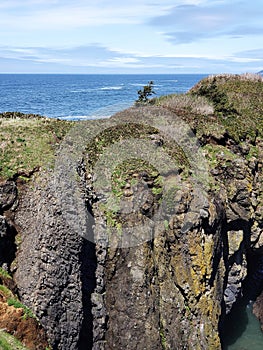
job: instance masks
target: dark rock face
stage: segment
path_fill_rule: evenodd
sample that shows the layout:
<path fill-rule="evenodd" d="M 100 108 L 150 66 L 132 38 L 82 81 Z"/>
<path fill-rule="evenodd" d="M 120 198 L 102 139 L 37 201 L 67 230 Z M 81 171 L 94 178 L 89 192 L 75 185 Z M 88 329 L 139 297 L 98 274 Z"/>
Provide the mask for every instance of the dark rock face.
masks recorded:
<path fill-rule="evenodd" d="M 219 331 L 224 318 L 224 312 L 229 313 L 242 292 L 242 285 L 248 270 L 247 251 L 251 246 L 253 238 L 256 247 L 262 247 L 260 231 L 251 218 L 259 215 L 260 206 L 258 180 L 251 178 L 251 171 L 256 174 L 257 163 L 249 165 L 241 158 L 226 169 L 219 164 L 214 170 L 216 182 L 222 187 L 218 196 L 209 195 L 197 212 L 188 212 L 194 201 L 192 183 L 185 181 L 177 195 L 178 209 L 171 217 L 167 226 L 162 222 L 155 222 L 152 233 L 153 239 L 131 248 L 108 247 L 104 235 L 106 222 L 98 204 L 99 200 L 83 164 L 78 170 L 83 195 L 78 198 L 87 211 L 92 210 L 93 221 L 87 227 L 89 232 L 74 231 L 74 226 L 82 227 L 81 220 L 71 226 L 71 216 L 64 216 L 63 209 L 70 215 L 76 211 L 73 201 L 62 206 L 63 199 L 57 197 L 57 190 L 52 186 L 53 180 L 45 176 L 36 180 L 33 192 L 28 189 L 21 199 L 15 220 L 22 233 L 22 241 L 17 257 L 18 265 L 15 278 L 22 301 L 33 309 L 47 332 L 50 342 L 54 349 L 158 349 L 165 348 L 221 349 Z M 98 234 L 97 246 L 83 237 Z M 148 203 L 147 213 L 153 213 L 155 204 L 153 198 Z M 133 224 L 135 219 L 127 215 L 126 224 Z M 2 220 L 2 232 L 6 230 L 6 223 Z M 131 191 L 126 192 L 127 198 L 132 199 Z M 96 226 L 92 234 L 92 225 Z"/>
<path fill-rule="evenodd" d="M 19 289 L 19 294 L 23 302 L 32 308 L 47 332 L 51 344 L 54 349 L 76 349 L 80 341 L 80 335 L 82 327 L 86 328 L 87 337 L 92 337 L 90 319 L 88 326 L 83 323 L 87 321 L 90 307 L 83 299 L 87 298 L 86 294 L 91 292 L 94 279 L 94 253 L 92 256 L 92 248 L 87 246 L 81 236 L 70 230 L 66 221 L 61 214 L 60 205 L 52 186 L 46 187 L 39 186 L 33 193 L 26 194 L 20 204 L 20 210 L 17 214 L 16 221 L 23 233 L 21 248 L 18 255 L 18 267 L 14 277 Z M 86 349 L 91 348 L 92 339 L 87 339 Z M 86 255 L 84 263 L 82 254 Z"/>
<path fill-rule="evenodd" d="M 16 230 L 13 224 L 12 220 L 5 215 L 5 211 L 9 209 L 13 206 L 17 200 L 17 189 L 16 184 L 12 181 L 9 181 L 0 183 L 0 266 L 4 266 L 6 269 L 10 268 L 11 263 L 15 258 L 16 247 L 15 242 Z"/>
<path fill-rule="evenodd" d="M 244 293 L 244 286 L 252 281 L 254 256 L 262 257 L 263 241 L 262 219 L 263 207 L 263 152 L 262 138 L 257 135 L 244 135 L 244 141 L 239 143 L 231 137 L 226 129 L 218 130 L 212 136 L 205 132 L 199 136 L 203 143 L 203 152 L 210 163 L 209 173 L 210 187 L 204 192 L 195 190 L 194 177 L 182 177 L 180 172 L 166 174 L 168 179 L 179 180 L 171 200 L 166 200 L 166 210 L 173 213 L 166 216 L 156 216 L 145 230 L 144 222 L 149 223 L 158 210 L 161 197 L 158 186 L 154 187 L 157 177 L 141 171 L 132 171 L 132 181 L 123 181 L 121 208 L 116 209 L 113 217 L 111 209 L 105 210 L 105 197 L 96 186 L 91 161 L 105 145 L 102 139 L 95 149 L 85 148 L 85 152 L 78 154 L 68 166 L 69 174 L 62 171 L 39 174 L 20 198 L 19 206 L 15 211 L 14 222 L 22 237 L 22 242 L 16 255 L 17 265 L 14 278 L 22 301 L 33 309 L 47 333 L 53 349 L 103 350 L 116 349 L 195 349 L 200 350 L 221 349 L 220 334 L 226 316 Z M 1 208 L 11 208 L 15 203 L 15 190 L 10 182 L 1 192 Z M 163 134 L 154 134 L 152 129 L 145 140 L 157 150 L 166 147 L 168 143 Z M 150 117 L 151 110 L 133 109 L 117 115 L 125 121 L 124 115 L 131 113 L 132 118 Z M 11 224 L 1 210 L 0 223 L 1 239 L 7 237 Z M 254 307 L 256 314 L 261 315 L 260 296 Z M 114 118 L 109 133 L 104 134 L 105 139 L 114 132 Z M 213 116 L 210 127 L 214 130 L 217 116 Z M 63 191 L 60 187 L 59 176 L 64 177 Z M 73 147 L 75 140 L 67 140 L 68 147 Z M 164 112 L 162 108 L 154 111 L 163 117 Z M 3 248 L 2 253 L 2 264 L 6 261 Z M 139 206 L 134 209 L 137 194 Z M 178 146 L 175 151 L 180 154 Z"/>
<path fill-rule="evenodd" d="M 6 265 L 4 266 L 9 267 L 15 258 L 16 248 L 15 242 L 15 238 L 16 232 L 13 226 L 7 222 L 5 217 L 0 215 L 0 266 Z"/>
<path fill-rule="evenodd" d="M 0 183 L 0 214 L 1 212 L 1 211 L 9 209 L 15 202 L 17 198 L 17 188 L 15 182 L 11 181 L 7 181 L 7 182 Z"/>
<path fill-rule="evenodd" d="M 262 332 L 263 330 L 263 291 L 257 299 L 253 306 L 253 311 L 254 313 L 258 318 L 261 324 Z"/>
<path fill-rule="evenodd" d="M 174 237 L 172 228 L 168 232 L 159 230 L 157 238 L 152 242 L 141 247 L 122 252 L 117 250 L 106 270 L 106 290 L 110 290 L 106 295 L 105 302 L 109 319 L 105 336 L 107 342 L 106 349 L 111 348 L 146 348 L 160 349 L 164 346 L 171 349 L 178 347 L 183 348 L 187 346 L 197 348 L 201 345 L 207 347 L 219 348 L 219 340 L 217 336 L 217 321 L 220 311 L 220 304 L 216 300 L 222 300 L 223 288 L 215 282 L 222 271 L 218 270 L 216 276 L 211 276 L 208 264 L 222 264 L 222 258 L 221 241 L 215 241 L 214 257 L 208 257 L 205 246 L 212 238 L 212 234 L 201 235 L 201 226 L 195 228 L 180 241 Z M 118 267 L 114 273 L 111 265 L 115 262 Z M 135 345 L 131 345 L 130 339 L 136 339 Z M 127 331 L 125 327 L 128 321 L 131 326 Z M 202 264 L 207 258 L 209 263 Z M 201 240 L 205 242 L 203 246 Z"/>
<path fill-rule="evenodd" d="M 31 193 L 25 194 L 15 220 L 23 232 L 22 243 L 18 255 L 18 266 L 15 276 L 20 296 L 24 303 L 32 308 L 45 328 L 54 349 L 111 349 L 115 348 L 142 349 L 146 348 L 157 349 L 164 347 L 172 349 L 176 347 L 205 348 L 221 349 L 218 333 L 218 322 L 223 294 L 225 268 L 223 259 L 224 213 L 222 205 L 218 202 L 205 203 L 199 215 L 194 215 L 189 229 L 182 231 L 184 225 L 187 208 L 183 205 L 169 223 L 169 227 L 165 228 L 162 222 L 155 226 L 154 239 L 138 246 L 129 248 L 106 247 L 97 243 L 95 255 L 95 246 L 70 229 L 59 208 L 59 202 L 50 187 L 40 185 Z M 103 230 L 104 221 L 99 209 L 94 205 L 94 215 L 97 231 Z M 181 194 L 181 199 L 189 197 L 190 183 Z M 93 325 L 91 313 L 91 301 L 92 303 Z M 94 274 L 96 268 L 96 282 Z"/>

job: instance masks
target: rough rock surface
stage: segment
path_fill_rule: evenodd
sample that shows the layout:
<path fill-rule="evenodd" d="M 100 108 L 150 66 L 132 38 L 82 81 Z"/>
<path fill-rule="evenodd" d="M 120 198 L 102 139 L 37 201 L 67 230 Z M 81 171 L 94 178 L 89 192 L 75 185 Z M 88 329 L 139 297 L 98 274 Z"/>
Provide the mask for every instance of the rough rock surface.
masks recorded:
<path fill-rule="evenodd" d="M 83 274 L 87 273 L 87 268 L 94 272 L 94 256 L 86 257 L 83 263 L 83 254 L 89 254 L 92 249 L 87 245 L 79 234 L 69 229 L 69 225 L 61 213 L 61 206 L 51 181 L 48 185 L 36 184 L 33 197 L 29 191 L 20 202 L 20 209 L 16 217 L 16 222 L 23 234 L 21 248 L 18 255 L 19 263 L 15 275 L 15 280 L 19 288 L 19 295 L 24 303 L 32 308 L 44 327 L 49 337 L 53 349 L 76 349 L 79 343 L 81 330 L 86 319 L 89 315 L 89 309 L 84 312 L 83 308 L 87 306 L 84 300 L 85 295 L 84 288 L 88 289 L 86 293 L 91 293 L 94 278 L 92 274 L 83 278 Z M 92 334 L 89 329 L 91 321 L 86 330 L 87 343 L 91 341 Z M 87 266 L 89 261 L 92 266 Z"/>
<path fill-rule="evenodd" d="M 259 297 L 257 299 L 253 306 L 253 311 L 254 313 L 258 318 L 261 323 L 261 327 L 263 332 L 263 293 L 261 293 Z"/>
<path fill-rule="evenodd" d="M 195 188 L 194 177 L 184 175 L 184 166 L 179 167 L 174 179 L 180 180 L 171 201 L 166 200 L 167 208 L 172 208 L 172 214 L 155 218 L 149 232 L 144 229 L 145 222 L 153 217 L 158 210 L 161 198 L 156 176 L 137 169 L 133 171 L 131 181 L 117 179 L 116 192 L 123 195 L 122 212 L 110 210 L 105 210 L 105 199 L 96 187 L 91 162 L 103 149 L 108 147 L 107 134 L 102 139 L 96 138 L 97 145 L 94 149 L 90 145 L 68 165 L 69 173 L 62 171 L 41 173 L 24 188 L 11 221 L 7 211 L 14 205 L 15 186 L 9 182 L 0 198 L 0 239 L 9 244 L 6 238 L 12 227 L 21 235 L 21 241 L 13 268 L 14 277 L 21 300 L 34 311 L 46 331 L 53 349 L 91 349 L 95 350 L 122 349 L 198 349 L 202 350 L 221 349 L 220 334 L 226 316 L 244 292 L 249 299 L 249 286 L 253 284 L 254 273 L 257 269 L 255 256 L 262 256 L 263 236 L 262 135 L 242 134 L 238 142 L 225 125 L 227 117 L 223 116 L 223 123 L 216 125 L 218 116 L 205 115 L 204 129 L 198 129 L 202 116 L 191 112 L 183 113 L 177 104 L 164 106 L 175 119 L 179 113 L 181 119 L 190 123 L 201 143 L 203 155 L 209 164 L 209 188 L 203 193 Z M 174 150 L 162 133 L 156 135 L 146 127 L 144 137 L 156 149 Z M 125 116 L 130 114 L 129 126 L 139 116 L 148 118 L 153 110 L 147 107 L 131 109 L 117 115 L 126 122 Z M 1 265 L 11 263 L 4 254 L 4 248 L 0 253 Z M 135 202 L 136 190 L 139 195 L 139 208 L 131 212 Z M 155 107 L 154 112 L 161 116 L 165 114 L 164 107 Z M 260 300 L 261 296 L 253 307 L 260 318 Z M 141 244 L 132 244 L 140 237 L 146 237 Z M 137 142 L 143 135 L 131 133 L 130 137 L 137 137 Z M 230 104 L 229 109 L 231 113 L 237 113 L 235 108 Z M 68 147 L 74 146 L 74 141 L 68 140 Z M 125 133 L 117 140 L 122 143 Z M 62 190 L 60 178 L 65 180 Z M 131 228 L 137 225 L 137 234 Z M 167 178 L 172 178 L 174 174 L 168 174 Z M 110 135 L 115 132 L 111 127 Z"/>

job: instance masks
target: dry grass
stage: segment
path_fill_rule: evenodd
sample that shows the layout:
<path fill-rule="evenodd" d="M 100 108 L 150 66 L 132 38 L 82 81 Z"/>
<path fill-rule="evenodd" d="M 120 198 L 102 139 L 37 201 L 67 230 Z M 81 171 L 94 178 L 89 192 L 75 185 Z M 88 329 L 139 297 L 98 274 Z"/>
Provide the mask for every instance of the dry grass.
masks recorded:
<path fill-rule="evenodd" d="M 179 95 L 173 95 L 161 97 L 155 101 L 155 104 L 163 106 L 165 108 L 170 109 L 176 112 L 177 111 L 184 111 L 196 114 L 209 115 L 214 113 L 214 108 L 212 103 L 208 101 L 205 97 L 199 96 L 195 96 L 188 94 L 181 94 Z"/>
<path fill-rule="evenodd" d="M 223 74 L 211 75 L 206 78 L 208 81 L 212 81 L 215 79 L 223 81 L 232 80 L 243 81 L 262 82 L 263 82 L 263 77 L 259 74 L 249 73 L 245 73 L 243 74 Z"/>

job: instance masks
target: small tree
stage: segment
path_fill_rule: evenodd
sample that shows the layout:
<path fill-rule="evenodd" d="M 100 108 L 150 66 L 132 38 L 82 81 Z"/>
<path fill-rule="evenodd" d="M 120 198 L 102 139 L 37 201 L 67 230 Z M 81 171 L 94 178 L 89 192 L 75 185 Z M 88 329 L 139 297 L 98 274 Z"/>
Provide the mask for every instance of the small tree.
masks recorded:
<path fill-rule="evenodd" d="M 139 96 L 137 100 L 135 101 L 141 103 L 145 103 L 149 102 L 149 96 L 151 96 L 156 93 L 153 90 L 154 83 L 153 81 L 149 81 L 147 85 L 143 86 L 143 89 L 138 90 L 137 92 Z"/>

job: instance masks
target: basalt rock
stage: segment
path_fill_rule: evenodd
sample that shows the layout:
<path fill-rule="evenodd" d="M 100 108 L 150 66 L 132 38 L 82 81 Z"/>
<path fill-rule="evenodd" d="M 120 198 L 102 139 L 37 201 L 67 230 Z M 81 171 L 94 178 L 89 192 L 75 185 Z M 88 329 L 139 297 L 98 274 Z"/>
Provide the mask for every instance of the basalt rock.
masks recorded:
<path fill-rule="evenodd" d="M 258 318 L 261 324 L 262 332 L 263 330 L 263 293 L 261 293 L 259 297 L 257 299 L 253 306 L 253 311 L 254 313 Z"/>
<path fill-rule="evenodd" d="M 15 192 L 10 182 L 2 194 L 0 225 L 1 237 L 6 238 L 11 223 L 2 210 L 13 210 L 13 223 L 21 235 L 21 242 L 16 257 L 15 280 L 21 300 L 32 309 L 45 329 L 53 349 L 69 350 L 150 349 L 221 349 L 220 335 L 225 317 L 260 275 L 261 265 L 256 265 L 256 260 L 261 261 L 263 242 L 262 136 L 260 126 L 260 104 L 255 110 L 256 126 L 252 116 L 248 115 L 247 124 L 241 119 L 251 111 L 243 111 L 246 94 L 240 97 L 240 84 L 247 84 L 246 78 L 235 77 L 236 89 L 232 77 L 221 77 L 203 82 L 195 88 L 194 92 L 218 102 L 214 95 L 225 83 L 224 104 L 214 109 L 219 113 L 211 115 L 211 103 L 207 114 L 194 113 L 194 104 L 183 107 L 177 99 L 165 99 L 163 104 L 129 109 L 108 120 L 100 120 L 100 133 L 84 147 L 79 147 L 79 137 L 67 138 L 59 156 L 65 155 L 61 164 L 58 160 L 54 170 L 37 174 L 19 197 L 19 206 L 15 208 Z M 112 155 L 119 156 L 118 149 L 124 148 L 127 131 L 139 146 L 138 159 L 143 151 L 141 139 L 155 152 L 151 159 L 160 151 L 177 160 L 174 171 L 157 170 L 130 162 L 131 152 L 118 162 L 132 165 L 128 172 L 122 166 L 114 168 L 109 182 L 98 179 L 102 173 L 96 173 L 96 162 L 102 161 L 100 156 L 110 146 L 119 145 L 105 156 L 110 171 Z M 194 132 L 194 137 L 188 129 L 187 137 L 196 138 L 191 145 L 192 154 L 198 148 L 202 149 L 203 162 L 197 166 L 204 170 L 207 162 L 206 186 L 201 188 L 183 150 L 185 139 L 179 145 L 169 139 L 170 124 L 158 132 L 149 120 L 152 113 L 161 118 L 170 117 L 174 120 L 188 123 Z M 170 189 L 164 198 L 160 176 L 161 171 Z M 81 134 L 90 132 L 96 123 L 91 122 L 87 127 L 80 126 Z M 254 307 L 256 314 L 261 317 L 260 296 Z M 107 202 L 107 192 L 111 185 L 115 196 Z M 237 104 L 232 96 L 234 90 L 237 94 Z M 192 97 L 188 96 L 188 105 Z M 261 292 L 259 285 L 257 295 Z"/>
<path fill-rule="evenodd" d="M 12 206 L 15 202 L 17 198 L 17 189 L 16 185 L 14 181 L 5 181 L 1 183 L 0 184 L 0 213 L 3 211 L 8 209 L 12 207 Z"/>
<path fill-rule="evenodd" d="M 22 301 L 34 311 L 47 333 L 53 349 L 77 349 L 82 325 L 84 321 L 84 315 L 89 312 L 83 310 L 84 300 L 82 289 L 91 289 L 90 285 L 86 286 L 87 275 L 83 281 L 81 276 L 89 272 L 81 271 L 84 267 L 82 256 L 85 246 L 82 237 L 70 229 L 61 212 L 61 207 L 54 188 L 46 183 L 44 189 L 41 184 L 35 189 L 33 197 L 30 193 L 25 194 L 20 204 L 20 210 L 17 214 L 16 221 L 23 233 L 21 246 L 18 257 L 19 261 L 15 276 L 15 280 L 19 288 L 19 294 Z M 85 256 L 86 266 L 91 257 Z M 72 211 L 76 210 L 72 207 Z"/>

